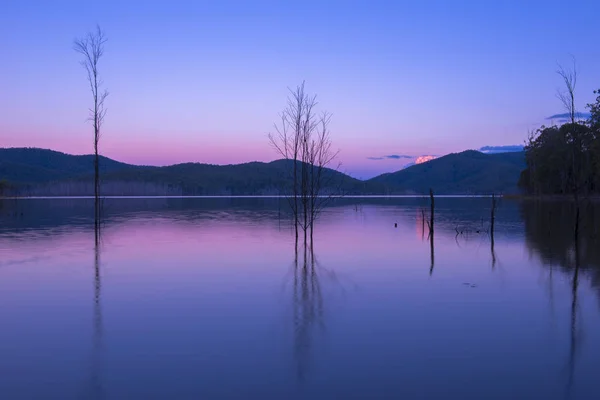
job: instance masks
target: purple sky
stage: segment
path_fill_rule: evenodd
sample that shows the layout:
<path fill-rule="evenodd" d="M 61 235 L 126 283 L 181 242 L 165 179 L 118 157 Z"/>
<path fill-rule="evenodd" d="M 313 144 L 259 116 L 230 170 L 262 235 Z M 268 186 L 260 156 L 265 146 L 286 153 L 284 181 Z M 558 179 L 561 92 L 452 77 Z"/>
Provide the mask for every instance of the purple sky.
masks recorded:
<path fill-rule="evenodd" d="M 360 178 L 398 169 L 410 159 L 368 160 L 390 154 L 411 155 L 440 154 L 488 145 L 519 144 L 550 115 L 563 111 L 554 94 L 561 83 L 556 73 L 557 62 L 569 63 L 571 54 L 577 58 L 579 73 L 577 105 L 581 112 L 593 98 L 593 89 L 600 88 L 600 55 L 594 42 L 600 1 L 548 1 L 457 2 L 441 1 L 335 1 L 294 3 L 285 1 L 103 2 L 7 0 L 0 15 L 0 147 L 33 146 L 79 154 L 92 152 L 91 125 L 86 120 L 90 97 L 85 74 L 72 47 L 73 39 L 101 24 L 109 39 L 100 69 L 110 93 L 101 147 L 102 154 L 126 162 L 161 165 L 182 162 L 236 163 L 256 160 L 267 161 L 277 158 L 266 137 L 286 101 L 287 88 L 306 80 L 307 90 L 318 95 L 321 106 L 333 113 L 331 128 L 335 147 L 341 150 L 342 169 Z"/>

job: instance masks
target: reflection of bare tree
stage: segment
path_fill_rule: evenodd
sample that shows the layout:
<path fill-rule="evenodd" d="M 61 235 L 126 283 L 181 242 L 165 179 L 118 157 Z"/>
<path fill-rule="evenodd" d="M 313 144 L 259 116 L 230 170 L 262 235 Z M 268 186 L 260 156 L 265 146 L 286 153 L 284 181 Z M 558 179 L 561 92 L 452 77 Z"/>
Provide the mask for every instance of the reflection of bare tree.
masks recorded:
<path fill-rule="evenodd" d="M 428 236 L 430 244 L 430 268 L 429 272 L 430 276 L 433 274 L 434 264 L 434 225 L 435 217 L 434 219 L 435 201 L 433 191 L 431 188 L 429 192 L 430 202 L 430 212 L 429 219 L 427 222 L 429 232 L 429 236 Z"/>
<path fill-rule="evenodd" d="M 490 249 L 492 261 L 492 269 L 495 269 L 496 263 L 497 262 L 495 250 L 495 244 L 494 233 L 492 229 L 490 239 Z"/>
<path fill-rule="evenodd" d="M 559 273 L 571 275 L 575 269 L 579 268 L 579 279 L 583 277 L 590 280 L 592 287 L 597 291 L 600 299 L 600 236 L 596 228 L 600 225 L 600 208 L 597 204 L 590 202 L 587 207 L 581 209 L 581 217 L 577 242 L 577 257 L 574 257 L 574 227 L 577 211 L 574 203 L 546 201 L 548 202 L 524 202 L 521 206 L 521 211 L 525 226 L 525 240 L 531 254 L 537 256 L 543 265 L 549 268 L 551 273 Z"/>
<path fill-rule="evenodd" d="M 104 398 L 100 373 L 102 361 L 103 333 L 103 323 L 101 301 L 101 286 L 100 263 L 101 230 L 100 228 L 101 224 L 96 221 L 94 232 L 95 237 L 94 250 L 94 301 L 93 324 L 93 343 L 92 354 L 91 377 L 91 390 L 94 398 Z"/>
<path fill-rule="evenodd" d="M 417 217 L 417 221 L 421 220 L 420 221 L 421 228 L 421 240 L 424 241 L 425 239 L 425 211 L 422 207 L 420 210 L 420 214 Z"/>
<path fill-rule="evenodd" d="M 430 249 L 430 268 L 429 272 L 430 276 L 433 274 L 434 266 L 434 233 L 432 230 L 429 235 Z"/>
<path fill-rule="evenodd" d="M 347 278 L 341 277 L 334 271 L 322 266 L 311 245 L 307 244 L 296 248 L 295 258 L 292 267 L 291 277 L 293 337 L 293 352 L 297 377 L 300 382 L 304 381 L 311 367 L 313 356 L 315 355 L 316 333 L 324 333 L 326 329 L 325 319 L 327 311 L 325 304 L 324 290 L 329 282 L 336 286 L 344 297 L 346 293 L 346 282 L 356 289 L 356 285 Z"/>
<path fill-rule="evenodd" d="M 304 245 L 302 251 L 302 261 L 301 265 L 296 252 L 294 267 L 293 307 L 294 329 L 294 353 L 297 364 L 297 375 L 300 380 L 303 380 L 310 361 L 312 342 L 312 333 L 318 327 L 324 330 L 323 305 L 323 299 L 320 282 L 317 272 L 317 263 L 311 247 Z"/>
<path fill-rule="evenodd" d="M 600 251 L 599 238 L 596 232 L 599 217 L 597 205 L 589 204 L 581 221 L 579 217 L 579 205 L 575 203 L 561 202 L 522 203 L 522 213 L 525 224 L 526 242 L 532 254 L 537 254 L 544 265 L 549 268 L 549 283 L 551 308 L 553 305 L 553 274 L 558 272 L 568 276 L 572 276 L 571 287 L 571 304 L 569 353 L 567 367 L 566 398 L 570 396 L 574 383 L 577 354 L 581 351 L 581 318 L 579 314 L 579 298 L 578 287 L 581 279 L 589 278 L 593 287 L 597 289 L 600 278 Z"/>
<path fill-rule="evenodd" d="M 569 372 L 566 391 L 567 395 L 567 399 L 569 397 L 572 389 L 574 377 L 577 348 L 577 315 L 578 299 L 577 294 L 579 282 L 579 244 L 576 235 L 575 246 L 575 269 L 572 282 L 571 320 L 570 323 L 570 345 L 568 367 Z"/>

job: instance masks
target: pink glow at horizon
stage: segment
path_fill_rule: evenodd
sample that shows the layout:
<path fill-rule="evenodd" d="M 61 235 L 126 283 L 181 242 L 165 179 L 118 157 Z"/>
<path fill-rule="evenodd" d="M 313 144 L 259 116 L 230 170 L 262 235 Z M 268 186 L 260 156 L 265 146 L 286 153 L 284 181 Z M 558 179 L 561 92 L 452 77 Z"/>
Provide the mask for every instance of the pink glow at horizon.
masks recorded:
<path fill-rule="evenodd" d="M 266 163 L 283 157 L 270 145 L 266 133 L 243 132 L 239 133 L 218 133 L 160 132 L 144 135 L 134 133 L 124 134 L 117 131 L 106 129 L 100 143 L 100 154 L 115 160 L 131 164 L 164 166 L 182 163 L 193 162 L 222 165 L 243 163 L 257 161 Z M 340 135 L 333 135 L 334 145 L 340 152 L 341 171 L 360 178 L 374 176 L 384 171 L 390 172 L 398 170 L 411 161 L 404 159 L 389 159 L 374 161 L 368 160 L 367 156 L 385 154 L 394 148 L 400 152 L 418 157 L 420 149 L 431 150 L 440 150 L 441 146 L 429 146 L 425 143 L 409 145 L 399 146 L 391 140 L 386 140 L 381 143 L 370 143 L 360 144 L 361 138 L 345 138 Z M 3 147 L 39 147 L 76 155 L 91 154 L 90 126 L 85 124 L 76 131 L 70 130 L 43 135 L 32 129 L 26 132 L 18 131 L 3 138 Z"/>
<path fill-rule="evenodd" d="M 301 11 L 286 3 L 276 7 L 266 3 L 226 2 L 143 2 L 143 6 L 109 0 L 59 8 L 52 2 L 38 2 L 34 7 L 18 1 L 3 4 L 2 45 L 4 57 L 0 67 L 0 147 L 40 147 L 78 155 L 92 152 L 90 125 L 85 123 L 90 102 L 89 86 L 71 42 L 99 23 L 108 36 L 100 74 L 110 94 L 100 151 L 103 155 L 124 162 L 153 165 L 193 162 L 227 164 L 278 159 L 266 137 L 287 101 L 288 89 L 306 81 L 307 93 L 318 95 L 319 109 L 332 112 L 331 134 L 345 172 L 361 178 L 401 169 L 409 160 L 403 157 L 389 160 L 388 155 L 418 156 L 430 154 L 441 155 L 464 150 L 523 143 L 529 131 L 538 127 L 562 108 L 554 96 L 559 81 L 554 70 L 557 62 L 571 62 L 565 48 L 576 57 L 582 72 L 578 81 L 577 108 L 582 111 L 594 98 L 600 58 L 587 39 L 593 36 L 597 6 L 574 21 L 565 21 L 563 7 L 557 3 L 528 9 L 519 2 L 490 6 L 481 3 L 429 6 L 416 2 L 373 7 L 366 3 L 349 7 L 317 3 L 322 12 L 315 15 L 312 4 Z M 547 30 L 548 25 L 572 24 L 563 30 Z M 304 30 L 306 19 L 311 19 L 313 30 Z"/>

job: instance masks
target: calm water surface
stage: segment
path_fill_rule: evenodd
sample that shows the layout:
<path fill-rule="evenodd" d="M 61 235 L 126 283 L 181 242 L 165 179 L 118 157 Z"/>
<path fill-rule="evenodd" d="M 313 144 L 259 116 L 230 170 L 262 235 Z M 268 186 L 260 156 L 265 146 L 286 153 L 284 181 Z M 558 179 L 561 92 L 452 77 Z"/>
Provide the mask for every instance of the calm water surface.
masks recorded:
<path fill-rule="evenodd" d="M 493 245 L 489 233 L 490 199 L 437 199 L 436 232 L 431 244 L 420 210 L 429 207 L 426 199 L 344 199 L 325 209 L 316 227 L 312 252 L 300 246 L 297 257 L 285 202 L 271 199 L 107 199 L 99 244 L 95 243 L 90 200 L 4 200 L 0 208 L 0 399 L 554 399 L 599 399 L 600 395 L 600 245 L 596 229 L 600 221 L 600 210 L 588 204 L 583 214 L 582 237 L 576 252 L 573 239 L 573 210 L 569 204 L 499 201 Z"/>

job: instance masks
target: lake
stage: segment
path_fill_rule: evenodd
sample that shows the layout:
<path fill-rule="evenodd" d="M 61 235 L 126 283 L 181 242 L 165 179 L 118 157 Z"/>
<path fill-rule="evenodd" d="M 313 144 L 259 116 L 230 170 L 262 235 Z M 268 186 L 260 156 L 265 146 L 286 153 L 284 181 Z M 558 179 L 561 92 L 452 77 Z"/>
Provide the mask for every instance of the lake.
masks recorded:
<path fill-rule="evenodd" d="M 436 198 L 435 232 L 431 243 L 421 209 L 428 213 L 428 198 L 339 199 L 323 210 L 316 225 L 312 250 L 300 245 L 297 252 L 285 200 L 253 198 L 105 199 L 99 241 L 95 237 L 91 199 L 39 199 L 5 200 L 0 203 L 0 399 L 564 399 L 600 399 L 600 293 L 600 207 L 585 204 L 577 250 L 574 245 L 572 205 L 559 202 L 523 202 L 499 199 L 493 244 L 489 230 L 491 200 L 487 198 Z"/>

